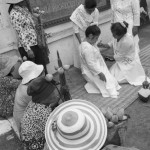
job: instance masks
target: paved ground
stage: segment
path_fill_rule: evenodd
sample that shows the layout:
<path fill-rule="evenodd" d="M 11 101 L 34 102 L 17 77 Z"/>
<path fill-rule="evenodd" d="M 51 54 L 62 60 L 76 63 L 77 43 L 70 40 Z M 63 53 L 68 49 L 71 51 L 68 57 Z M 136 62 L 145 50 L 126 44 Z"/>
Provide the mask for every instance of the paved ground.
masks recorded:
<path fill-rule="evenodd" d="M 126 113 L 128 113 L 131 117 L 128 122 L 128 128 L 126 140 L 126 146 L 135 146 L 135 147 L 140 149 L 141 150 L 150 150 L 150 100 L 149 102 L 145 104 L 139 101 L 139 99 L 138 98 L 135 102 L 126 109 Z M 145 26 L 144 28 L 140 30 L 140 47 L 146 46 L 146 45 L 150 44 L 150 24 L 149 26 Z"/>
<path fill-rule="evenodd" d="M 137 99 L 134 103 L 127 108 L 126 111 L 131 117 L 128 122 L 128 127 L 126 139 L 126 146 L 135 146 L 135 147 L 140 149 L 141 150 L 150 150 L 150 102 L 146 104 L 144 104 Z"/>

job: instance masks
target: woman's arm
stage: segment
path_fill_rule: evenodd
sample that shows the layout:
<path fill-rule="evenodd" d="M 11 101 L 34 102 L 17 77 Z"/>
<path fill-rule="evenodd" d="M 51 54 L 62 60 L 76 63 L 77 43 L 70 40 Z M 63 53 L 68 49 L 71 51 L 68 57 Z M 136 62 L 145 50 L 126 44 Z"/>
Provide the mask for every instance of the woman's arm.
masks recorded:
<path fill-rule="evenodd" d="M 79 32 L 79 27 L 74 23 L 73 22 L 73 27 L 75 35 L 77 38 L 79 43 L 81 44 L 82 40 L 81 42 L 81 38 Z"/>
<path fill-rule="evenodd" d="M 132 0 L 132 5 L 133 19 L 133 35 L 136 36 L 134 35 L 138 34 L 138 26 L 140 26 L 140 5 L 139 0 Z"/>
<path fill-rule="evenodd" d="M 21 41 L 22 45 L 24 48 L 24 49 L 27 53 L 30 58 L 33 58 L 34 56 L 34 54 L 30 47 L 28 40 L 30 39 L 27 40 L 27 38 L 29 34 L 26 30 L 26 28 L 25 30 L 26 26 L 25 17 L 24 19 L 21 13 L 14 10 L 12 10 L 12 12 L 10 14 L 11 22 L 14 28 L 17 32 L 19 36 L 19 40 Z"/>

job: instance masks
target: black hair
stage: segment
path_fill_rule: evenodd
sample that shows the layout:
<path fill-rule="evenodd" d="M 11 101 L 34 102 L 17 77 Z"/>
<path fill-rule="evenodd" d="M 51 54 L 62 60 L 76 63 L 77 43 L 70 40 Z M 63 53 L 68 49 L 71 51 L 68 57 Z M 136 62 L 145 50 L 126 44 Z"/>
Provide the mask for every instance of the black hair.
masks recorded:
<path fill-rule="evenodd" d="M 15 4 L 10 4 L 10 6 L 8 10 L 9 15 L 11 11 L 14 7 L 14 6 L 18 6 L 23 7 L 21 6 L 25 4 L 23 4 L 25 1 L 26 5 L 25 3 L 26 6 L 30 13 L 31 11 L 32 13 L 31 7 L 28 0 L 24 0 Z M 8 4 L 9 4 L 9 3 L 8 2 Z"/>
<path fill-rule="evenodd" d="M 97 6 L 97 1 L 95 0 L 85 0 L 84 3 L 86 9 L 90 9 L 98 7 Z"/>
<path fill-rule="evenodd" d="M 101 32 L 100 28 L 96 25 L 91 25 L 93 26 L 90 26 L 86 29 L 85 34 L 87 38 L 91 33 L 93 36 L 98 36 L 102 33 Z"/>
<path fill-rule="evenodd" d="M 111 32 L 116 34 L 117 36 L 121 36 L 126 34 L 127 33 L 128 23 L 124 21 L 123 22 L 123 23 L 125 26 L 122 25 L 122 23 L 118 22 L 112 24 L 111 27 Z"/>
<path fill-rule="evenodd" d="M 14 6 L 14 4 L 10 4 L 8 11 L 9 15 Z"/>

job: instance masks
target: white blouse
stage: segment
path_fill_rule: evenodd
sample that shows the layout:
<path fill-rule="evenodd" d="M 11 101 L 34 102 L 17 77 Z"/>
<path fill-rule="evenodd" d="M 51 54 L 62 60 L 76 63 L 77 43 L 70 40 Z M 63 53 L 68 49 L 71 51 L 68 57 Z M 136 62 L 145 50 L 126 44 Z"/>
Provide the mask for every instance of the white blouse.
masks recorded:
<path fill-rule="evenodd" d="M 87 74 L 88 70 L 89 71 L 94 75 L 98 75 L 101 71 L 102 73 L 102 68 L 106 66 L 102 64 L 105 64 L 103 63 L 103 59 L 98 49 L 87 42 L 82 42 L 80 46 L 80 50 L 81 64 L 81 69 L 83 74 Z"/>
<path fill-rule="evenodd" d="M 140 7 L 139 0 L 109 0 L 111 1 L 112 15 L 112 22 L 125 21 L 129 23 L 130 24 L 132 24 L 132 26 L 139 26 L 140 24 Z"/>
<path fill-rule="evenodd" d="M 128 62 L 128 64 L 135 60 L 135 47 L 133 38 L 130 34 L 126 33 L 128 34 L 124 35 L 124 37 L 122 37 L 118 43 L 116 39 L 115 39 L 109 43 L 108 43 L 110 47 L 113 47 L 114 51 L 114 57 L 116 61 L 122 63 L 127 64 Z"/>
<path fill-rule="evenodd" d="M 84 41 L 85 37 L 85 31 L 87 27 L 93 24 L 99 25 L 98 24 L 99 16 L 99 12 L 97 8 L 95 8 L 94 12 L 93 12 L 90 14 L 87 13 L 84 7 L 85 6 L 81 4 L 78 8 L 76 8 L 74 12 L 72 14 L 70 18 L 70 19 L 73 23 L 73 28 L 75 33 L 79 33 L 81 37 L 81 40 Z"/>

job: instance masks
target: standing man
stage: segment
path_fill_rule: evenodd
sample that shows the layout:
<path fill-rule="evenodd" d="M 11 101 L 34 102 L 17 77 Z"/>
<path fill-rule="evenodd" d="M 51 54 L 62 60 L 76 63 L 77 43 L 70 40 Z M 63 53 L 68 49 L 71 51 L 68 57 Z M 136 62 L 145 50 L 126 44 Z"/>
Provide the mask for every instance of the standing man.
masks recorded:
<path fill-rule="evenodd" d="M 78 45 L 79 47 L 79 44 L 85 40 L 85 31 L 87 27 L 93 24 L 98 25 L 99 19 L 99 12 L 97 8 L 96 9 L 97 5 L 97 1 L 95 0 L 85 0 L 83 5 L 82 3 L 79 7 L 78 6 L 72 14 L 70 18 L 73 23 L 73 27 L 75 35 L 76 49 L 77 49 L 74 53 L 74 66 L 78 68 L 80 68 L 79 50 Z"/>

